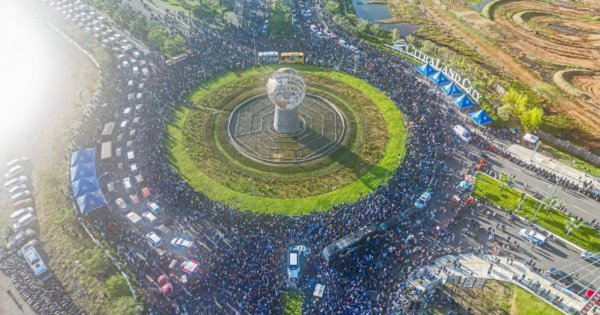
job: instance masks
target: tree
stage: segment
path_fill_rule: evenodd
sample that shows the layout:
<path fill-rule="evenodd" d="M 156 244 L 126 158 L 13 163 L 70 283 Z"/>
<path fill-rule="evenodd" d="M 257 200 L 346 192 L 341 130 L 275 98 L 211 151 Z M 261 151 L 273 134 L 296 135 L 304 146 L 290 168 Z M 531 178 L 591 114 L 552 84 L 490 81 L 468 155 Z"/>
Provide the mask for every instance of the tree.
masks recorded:
<path fill-rule="evenodd" d="M 512 185 L 514 181 L 514 177 L 508 175 L 504 173 L 501 173 L 499 177 L 499 183 L 500 181 L 499 188 L 502 190 L 506 184 L 507 187 L 508 186 L 512 186 Z"/>
<path fill-rule="evenodd" d="M 523 112 L 520 117 L 521 119 L 521 123 L 526 131 L 530 131 L 538 129 L 543 121 L 544 113 L 542 108 L 533 108 Z"/>
<path fill-rule="evenodd" d="M 395 27 L 394 30 L 393 28 L 390 34 L 391 38 L 392 41 L 396 41 L 398 38 L 398 31 Z"/>
<path fill-rule="evenodd" d="M 182 35 L 178 34 L 174 36 L 166 39 L 165 39 L 161 48 L 163 48 L 161 50 L 167 57 L 171 57 L 175 56 L 184 52 L 186 48 L 186 41 L 185 39 Z"/>
<path fill-rule="evenodd" d="M 94 274 L 98 278 L 102 280 L 106 279 L 110 274 L 114 273 L 115 269 L 113 265 L 107 256 L 99 248 L 93 247 L 94 248 L 87 249 L 84 253 L 87 258 L 82 261 L 82 265 L 90 272 Z"/>
<path fill-rule="evenodd" d="M 124 277 L 120 274 L 114 274 L 105 282 L 104 287 L 104 291 L 110 298 L 117 299 L 121 297 L 125 297 L 130 296 L 131 292 L 127 283 Z"/>
<path fill-rule="evenodd" d="M 337 1 L 329 0 L 331 1 L 327 1 L 325 5 L 325 10 L 331 14 L 334 14 L 338 12 L 339 7 L 339 3 Z"/>
<path fill-rule="evenodd" d="M 126 297 L 123 297 L 119 298 L 115 301 L 112 302 L 111 312 L 112 314 L 125 315 L 134 315 L 138 313 L 136 309 L 136 307 L 135 300 L 130 296 Z"/>
<path fill-rule="evenodd" d="M 414 36 L 410 35 L 408 35 L 405 37 L 405 41 L 409 44 L 413 44 L 415 43 L 415 39 Z"/>
<path fill-rule="evenodd" d="M 433 42 L 432 42 L 428 40 L 424 40 L 423 42 L 422 40 L 421 50 L 426 53 L 429 53 L 433 51 L 434 50 L 434 46 Z"/>
<path fill-rule="evenodd" d="M 499 118 L 503 121 L 507 121 L 510 119 L 512 112 L 512 107 L 509 105 L 504 105 L 500 107 L 499 107 L 497 111 L 497 114 Z"/>
<path fill-rule="evenodd" d="M 567 236 L 571 234 L 573 230 L 575 230 L 581 226 L 582 224 L 582 222 L 571 217 L 570 220 L 565 221 L 566 232 Z"/>
<path fill-rule="evenodd" d="M 356 27 L 359 32 L 363 32 L 368 28 L 369 24 L 369 22 L 367 20 L 363 19 L 358 19 Z"/>

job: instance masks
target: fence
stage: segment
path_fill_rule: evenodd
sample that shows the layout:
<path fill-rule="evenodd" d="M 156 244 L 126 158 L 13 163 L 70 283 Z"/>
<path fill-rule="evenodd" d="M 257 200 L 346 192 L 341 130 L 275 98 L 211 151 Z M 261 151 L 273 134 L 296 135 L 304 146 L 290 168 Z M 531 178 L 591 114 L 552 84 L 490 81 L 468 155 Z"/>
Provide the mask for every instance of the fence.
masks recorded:
<path fill-rule="evenodd" d="M 544 132 L 540 131 L 539 135 L 544 141 L 548 142 L 557 147 L 571 154 L 586 160 L 596 165 L 600 166 L 600 156 L 596 155 L 592 153 L 587 149 L 579 147 L 565 140 L 559 139 L 554 136 Z"/>

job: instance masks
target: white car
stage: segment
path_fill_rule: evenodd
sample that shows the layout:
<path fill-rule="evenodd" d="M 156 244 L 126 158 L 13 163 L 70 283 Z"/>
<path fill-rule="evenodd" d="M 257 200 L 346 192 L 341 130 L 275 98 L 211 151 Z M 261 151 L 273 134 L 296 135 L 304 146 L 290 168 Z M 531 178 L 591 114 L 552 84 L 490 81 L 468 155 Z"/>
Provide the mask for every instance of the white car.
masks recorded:
<path fill-rule="evenodd" d="M 525 239 L 532 243 L 536 245 L 540 245 L 540 246 L 544 244 L 546 240 L 546 237 L 539 233 L 533 230 L 527 229 L 522 229 L 519 231 L 519 235 L 523 236 Z"/>
<path fill-rule="evenodd" d="M 13 223 L 15 223 L 23 216 L 27 214 L 34 214 L 35 211 L 33 207 L 24 207 L 26 208 L 22 208 L 14 212 L 10 215 L 10 218 Z"/>
<path fill-rule="evenodd" d="M 22 175 L 22 176 L 17 177 L 10 180 L 4 183 L 4 187 L 7 189 L 9 189 L 16 185 L 18 185 L 27 184 L 28 180 L 27 176 Z"/>
<path fill-rule="evenodd" d="M 12 195 L 26 190 L 28 186 L 24 184 L 20 184 L 22 185 L 16 185 L 12 187 L 8 190 L 9 194 L 11 194 Z"/>
<path fill-rule="evenodd" d="M 174 247 L 184 248 L 187 249 L 192 248 L 194 244 L 193 241 L 191 241 L 181 238 L 173 238 L 171 241 L 171 245 Z"/>
<path fill-rule="evenodd" d="M 128 177 L 127 177 L 123 179 L 123 185 L 126 190 L 128 190 L 132 188 L 131 179 Z"/>
<path fill-rule="evenodd" d="M 18 219 L 13 225 L 13 230 L 16 231 L 20 231 L 25 229 L 30 226 L 36 222 L 36 218 L 33 214 L 29 213 L 18 218 Z"/>
<path fill-rule="evenodd" d="M 28 198 L 32 195 L 30 191 L 28 190 L 24 190 L 26 191 L 23 191 L 13 195 L 11 195 L 11 201 L 14 202 L 18 201 L 22 199 Z"/>
<path fill-rule="evenodd" d="M 151 232 L 146 235 L 146 238 L 151 245 L 156 246 L 160 244 L 161 240 L 161 239 L 156 233 L 152 232 Z"/>
<path fill-rule="evenodd" d="M 128 206 L 127 205 L 125 201 L 124 202 L 123 198 L 118 198 L 114 201 L 121 210 L 126 210 Z"/>
<path fill-rule="evenodd" d="M 421 209 L 425 208 L 428 202 L 431 198 L 431 193 L 429 192 L 424 192 L 414 204 L 414 205 L 416 208 Z"/>

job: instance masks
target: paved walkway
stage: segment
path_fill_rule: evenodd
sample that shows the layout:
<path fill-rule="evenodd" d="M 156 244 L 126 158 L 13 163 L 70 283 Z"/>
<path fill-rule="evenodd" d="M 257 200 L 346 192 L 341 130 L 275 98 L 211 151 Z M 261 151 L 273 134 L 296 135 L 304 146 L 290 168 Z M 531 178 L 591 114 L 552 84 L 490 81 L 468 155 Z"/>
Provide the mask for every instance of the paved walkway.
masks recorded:
<path fill-rule="evenodd" d="M 528 148 L 518 144 L 513 144 L 507 147 L 507 151 L 523 160 L 527 161 L 531 160 L 533 162 L 558 174 L 562 174 L 576 181 L 588 181 L 594 178 L 581 171 L 577 170 L 539 152 L 535 152 Z M 596 179 L 594 182 L 597 188 L 600 184 Z"/>
<path fill-rule="evenodd" d="M 586 303 L 585 299 L 567 290 L 560 290 L 553 286 L 551 282 L 540 275 L 531 271 L 523 263 L 515 261 L 509 266 L 506 258 L 497 256 L 489 255 L 478 256 L 473 254 L 466 254 L 462 255 L 450 255 L 441 257 L 436 260 L 434 264 L 426 267 L 429 273 L 436 274 L 443 284 L 450 275 L 458 275 L 464 278 L 483 278 L 504 281 L 513 283 L 519 286 L 535 295 L 539 298 L 554 306 L 563 313 L 568 314 L 579 311 Z M 425 289 L 430 281 L 426 280 L 420 283 L 413 282 L 414 286 L 421 289 Z M 494 263 L 491 272 L 488 272 L 491 262 L 500 259 L 500 263 Z M 553 303 L 555 297 L 563 299 L 562 303 Z M 457 259 L 461 266 L 454 269 L 453 264 Z M 538 293 L 542 291 L 550 291 L 541 295 Z M 513 280 L 513 276 L 515 276 L 522 280 Z M 442 271 L 442 267 L 446 267 L 447 271 Z"/>

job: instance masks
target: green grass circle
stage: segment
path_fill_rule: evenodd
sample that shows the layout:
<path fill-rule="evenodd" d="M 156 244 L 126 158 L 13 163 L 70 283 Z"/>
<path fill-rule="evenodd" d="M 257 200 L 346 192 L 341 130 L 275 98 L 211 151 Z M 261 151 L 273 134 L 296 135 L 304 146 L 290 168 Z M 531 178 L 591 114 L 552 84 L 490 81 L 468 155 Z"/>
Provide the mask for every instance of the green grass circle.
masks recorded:
<path fill-rule="evenodd" d="M 357 178 L 343 186 L 320 194 L 287 198 L 278 198 L 261 196 L 269 193 L 263 191 L 257 192 L 249 177 L 247 186 L 234 188 L 223 183 L 223 178 L 216 180 L 200 167 L 197 162 L 210 157 L 197 154 L 203 150 L 190 149 L 190 132 L 198 133 L 210 140 L 211 150 L 217 150 L 232 168 L 240 168 L 242 174 L 255 172 L 262 173 L 265 178 L 280 176 L 276 172 L 269 169 L 238 158 L 223 141 L 224 135 L 218 132 L 213 134 L 215 126 L 219 127 L 228 115 L 220 107 L 225 102 L 235 102 L 247 96 L 244 91 L 241 96 L 231 92 L 241 85 L 248 84 L 247 80 L 256 80 L 257 73 L 267 75 L 281 66 L 274 66 L 255 68 L 243 72 L 229 73 L 203 84 L 187 97 L 196 107 L 180 106 L 173 112 L 170 123 L 167 127 L 167 136 L 165 142 L 168 149 L 170 163 L 182 178 L 189 182 L 191 186 L 211 199 L 239 209 L 247 209 L 258 212 L 294 215 L 304 214 L 317 210 L 327 210 L 336 204 L 356 201 L 362 196 L 374 190 L 391 176 L 404 157 L 406 136 L 404 119 L 392 101 L 381 92 L 363 80 L 341 72 L 327 71 L 317 67 L 301 65 L 293 67 L 309 76 L 318 76 L 357 91 L 368 98 L 385 122 L 384 146 L 372 164 L 358 174 Z M 293 170 L 294 177 L 313 176 L 315 181 L 343 170 L 339 162 L 344 156 L 343 152 L 327 161 L 318 163 L 312 168 L 303 166 Z M 360 122 L 361 117 L 346 102 L 326 89 L 319 93 L 324 93 L 330 98 L 338 98 L 335 104 L 342 107 L 351 122 L 355 119 Z M 199 107 L 204 111 L 206 124 L 199 128 L 189 121 Z M 356 137 L 360 137 L 362 123 L 356 123 Z M 369 154 L 369 147 L 362 142 L 361 150 Z M 194 146 L 210 145 L 195 141 Z M 375 121 L 367 123 L 376 124 L 381 122 Z M 209 170 L 214 173 L 220 170 Z M 233 170 L 222 170 L 228 172 Z"/>

